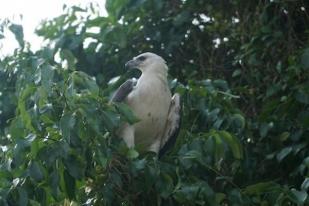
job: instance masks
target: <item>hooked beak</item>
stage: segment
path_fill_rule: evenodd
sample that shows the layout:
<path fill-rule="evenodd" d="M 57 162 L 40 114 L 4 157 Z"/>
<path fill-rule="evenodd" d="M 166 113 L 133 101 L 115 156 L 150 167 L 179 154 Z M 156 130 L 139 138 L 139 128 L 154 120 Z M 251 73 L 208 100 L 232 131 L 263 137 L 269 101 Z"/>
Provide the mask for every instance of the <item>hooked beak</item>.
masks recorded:
<path fill-rule="evenodd" d="M 134 59 L 129 61 L 125 64 L 125 68 L 129 70 L 130 69 L 138 68 L 138 65 L 137 61 L 135 61 Z"/>

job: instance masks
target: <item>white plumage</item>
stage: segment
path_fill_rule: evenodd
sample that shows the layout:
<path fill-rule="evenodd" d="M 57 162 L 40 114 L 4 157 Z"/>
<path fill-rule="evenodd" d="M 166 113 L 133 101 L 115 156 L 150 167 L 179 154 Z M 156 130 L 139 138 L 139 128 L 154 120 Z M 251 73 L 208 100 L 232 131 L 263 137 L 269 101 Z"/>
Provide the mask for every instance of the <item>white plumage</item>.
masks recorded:
<path fill-rule="evenodd" d="M 172 136 L 176 137 L 180 121 L 180 99 L 178 94 L 175 94 L 172 100 L 170 89 L 168 85 L 167 76 L 168 69 L 164 60 L 160 56 L 148 52 L 140 55 L 127 62 L 126 67 L 133 68 L 138 68 L 142 73 L 135 86 L 132 84 L 125 85 L 127 82 L 117 90 L 113 98 L 113 101 L 123 101 L 129 106 L 140 121 L 132 125 L 126 124 L 122 125 L 119 131 L 119 136 L 123 138 L 128 147 L 133 147 L 137 144 L 146 150 L 152 151 L 158 153 L 166 144 Z"/>

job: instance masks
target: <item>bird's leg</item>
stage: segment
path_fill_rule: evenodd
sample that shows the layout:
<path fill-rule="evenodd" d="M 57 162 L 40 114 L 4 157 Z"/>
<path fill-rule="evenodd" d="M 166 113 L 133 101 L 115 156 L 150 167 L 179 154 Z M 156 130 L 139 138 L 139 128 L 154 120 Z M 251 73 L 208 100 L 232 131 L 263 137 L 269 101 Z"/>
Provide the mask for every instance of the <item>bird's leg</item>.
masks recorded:
<path fill-rule="evenodd" d="M 123 139 L 127 145 L 127 147 L 132 148 L 134 147 L 134 127 L 128 124 L 125 124 L 124 128 L 123 128 L 121 133 L 120 135 Z"/>

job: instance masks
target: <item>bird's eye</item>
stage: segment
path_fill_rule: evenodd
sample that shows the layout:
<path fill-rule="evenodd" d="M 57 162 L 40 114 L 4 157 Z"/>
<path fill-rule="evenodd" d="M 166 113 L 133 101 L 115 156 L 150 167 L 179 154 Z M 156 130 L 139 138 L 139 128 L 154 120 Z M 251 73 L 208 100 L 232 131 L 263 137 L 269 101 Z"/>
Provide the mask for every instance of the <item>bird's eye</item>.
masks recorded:
<path fill-rule="evenodd" d="M 143 61 L 147 58 L 145 56 L 141 56 L 139 57 L 138 58 L 139 61 Z"/>

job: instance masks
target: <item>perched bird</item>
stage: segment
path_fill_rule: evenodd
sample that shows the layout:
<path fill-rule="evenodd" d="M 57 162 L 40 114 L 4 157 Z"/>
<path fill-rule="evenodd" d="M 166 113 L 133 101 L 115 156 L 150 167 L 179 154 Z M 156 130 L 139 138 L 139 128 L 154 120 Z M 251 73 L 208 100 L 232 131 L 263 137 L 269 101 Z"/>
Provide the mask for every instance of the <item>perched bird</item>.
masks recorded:
<path fill-rule="evenodd" d="M 137 82 L 131 79 L 128 80 L 119 87 L 111 99 L 112 102 L 124 102 L 129 106 L 135 115 L 140 121 L 132 125 L 126 123 L 121 126 L 119 130 L 119 136 L 123 138 L 128 147 L 140 146 L 146 150 L 154 152 L 162 156 L 170 146 L 174 144 L 180 127 L 181 114 L 180 95 L 176 93 L 172 98 L 167 79 L 168 69 L 165 60 L 161 57 L 153 53 L 148 52 L 138 55 L 124 65 L 126 68 L 131 69 L 135 68 L 140 70 L 142 73 Z"/>

